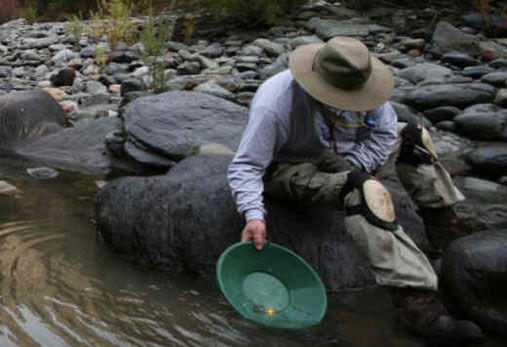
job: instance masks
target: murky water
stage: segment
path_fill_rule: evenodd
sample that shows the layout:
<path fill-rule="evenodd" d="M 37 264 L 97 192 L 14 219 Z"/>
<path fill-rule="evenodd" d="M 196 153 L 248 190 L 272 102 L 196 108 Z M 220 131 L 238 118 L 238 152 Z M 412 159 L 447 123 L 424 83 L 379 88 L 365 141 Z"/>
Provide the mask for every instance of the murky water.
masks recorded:
<path fill-rule="evenodd" d="M 258 346 L 423 346 L 419 342 L 395 328 L 389 299 L 382 291 L 374 290 L 331 297 L 328 313 L 322 324 L 317 327 L 300 331 L 287 331 L 265 328 L 243 320 L 228 305 L 215 286 L 195 279 L 140 268 L 107 249 L 96 235 L 93 223 L 93 196 L 97 189 L 95 181 L 101 178 L 62 173 L 58 179 L 42 181 L 25 178 L 24 169 L 31 164 L 0 158 L 0 180 L 5 180 L 20 190 L 17 195 L 0 196 L 0 346 Z"/>

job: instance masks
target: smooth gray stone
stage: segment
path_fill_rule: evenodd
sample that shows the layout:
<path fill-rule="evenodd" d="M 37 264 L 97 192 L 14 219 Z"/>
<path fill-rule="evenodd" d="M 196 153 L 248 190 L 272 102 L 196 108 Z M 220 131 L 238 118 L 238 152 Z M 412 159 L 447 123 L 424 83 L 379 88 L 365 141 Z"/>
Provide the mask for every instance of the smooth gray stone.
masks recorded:
<path fill-rule="evenodd" d="M 35 90 L 31 91 L 15 92 L 0 96 L 0 148 L 5 149 L 10 149 L 18 147 L 43 136 L 60 131 L 65 124 L 65 115 L 60 105 L 48 94 L 41 90 Z"/>
<path fill-rule="evenodd" d="M 109 151 L 104 143 L 107 134 L 113 131 L 121 129 L 121 120 L 115 117 L 102 118 L 79 125 L 45 137 L 33 142 L 17 151 L 18 154 L 25 158 L 59 169 L 84 173 L 93 175 L 98 174 L 108 175 L 113 174 L 141 174 L 147 172 L 140 165 L 129 158 L 118 159 Z"/>
<path fill-rule="evenodd" d="M 441 106 L 454 106 L 459 108 L 463 108 L 474 104 L 483 103 L 489 103 L 493 101 L 497 92 L 496 88 L 487 84 L 477 83 L 470 84 L 431 85 L 419 87 L 405 95 L 404 102 L 418 109 L 424 110 Z"/>
<path fill-rule="evenodd" d="M 203 145 L 215 143 L 223 145 L 232 150 L 236 149 L 247 121 L 247 109 L 218 97 L 198 92 L 175 91 L 161 94 L 155 96 L 136 99 L 125 107 L 124 116 L 125 129 L 128 136 L 126 151 L 137 160 L 139 152 L 133 153 L 131 145 L 142 144 L 142 150 L 159 155 L 171 160 L 180 160 L 194 153 L 197 148 Z"/>
<path fill-rule="evenodd" d="M 493 113 L 472 113 L 472 112 L 461 114 L 453 119 L 457 126 L 457 130 L 462 133 L 475 140 L 494 141 L 507 141 L 507 112 L 503 111 Z"/>
<path fill-rule="evenodd" d="M 292 38 L 289 42 L 290 46 L 294 49 L 301 45 L 312 44 L 319 43 L 323 43 L 323 40 L 322 40 L 318 37 L 314 35 L 310 35 L 306 36 L 299 36 Z"/>
<path fill-rule="evenodd" d="M 234 94 L 228 90 L 220 86 L 216 83 L 213 81 L 209 81 L 199 85 L 195 88 L 194 87 L 194 91 L 206 93 L 212 95 L 229 100 L 234 100 Z"/>
<path fill-rule="evenodd" d="M 283 45 L 274 42 L 266 39 L 259 38 L 252 43 L 252 45 L 260 47 L 270 56 L 274 57 L 278 57 L 279 56 L 285 52 L 285 49 Z"/>
<path fill-rule="evenodd" d="M 429 51 L 435 55 L 440 56 L 446 53 L 455 52 L 461 52 L 466 53 L 474 57 L 481 55 L 480 41 L 477 37 L 464 33 L 447 22 L 441 21 L 437 25 L 434 31 Z"/>
<path fill-rule="evenodd" d="M 452 75 L 452 70 L 442 66 L 434 64 L 428 63 L 425 63 L 401 69 L 395 74 L 399 77 L 409 81 L 415 84 L 422 82 L 429 79 L 441 78 Z"/>
<path fill-rule="evenodd" d="M 481 79 L 482 82 L 491 84 L 497 86 L 504 86 L 507 80 L 507 72 L 493 72 L 483 76 Z"/>
<path fill-rule="evenodd" d="M 479 62 L 478 60 L 465 53 L 454 52 L 450 52 L 443 55 L 441 58 L 442 63 L 446 63 L 462 68 L 470 66 L 474 66 L 478 64 Z"/>
<path fill-rule="evenodd" d="M 424 116 L 434 123 L 445 121 L 454 120 L 452 119 L 462 112 L 461 111 L 461 110 L 455 107 L 451 106 L 443 106 L 428 110 L 427 110 L 423 112 Z"/>
<path fill-rule="evenodd" d="M 492 68 L 485 66 L 469 66 L 471 67 L 466 67 L 461 73 L 462 75 L 466 77 L 470 77 L 476 79 L 480 78 L 485 75 L 494 71 Z"/>
<path fill-rule="evenodd" d="M 507 143 L 494 143 L 488 145 L 480 146 L 469 153 L 466 158 L 467 163 L 475 169 L 493 176 L 503 176 L 507 174 Z"/>

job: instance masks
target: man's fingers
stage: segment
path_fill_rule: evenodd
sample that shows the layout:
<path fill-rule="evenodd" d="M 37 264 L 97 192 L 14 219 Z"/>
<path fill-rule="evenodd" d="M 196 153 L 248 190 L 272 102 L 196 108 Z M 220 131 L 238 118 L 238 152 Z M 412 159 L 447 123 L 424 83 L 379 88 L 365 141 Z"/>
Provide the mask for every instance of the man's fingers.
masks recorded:
<path fill-rule="evenodd" d="M 245 231 L 242 233 L 241 242 L 246 242 L 252 239 L 252 234 L 250 232 L 246 231 L 245 233 Z"/>
<path fill-rule="evenodd" d="M 263 246 L 264 242 L 264 238 L 262 234 L 260 233 L 255 233 L 253 236 L 254 246 L 255 244 L 256 249 L 261 250 Z"/>

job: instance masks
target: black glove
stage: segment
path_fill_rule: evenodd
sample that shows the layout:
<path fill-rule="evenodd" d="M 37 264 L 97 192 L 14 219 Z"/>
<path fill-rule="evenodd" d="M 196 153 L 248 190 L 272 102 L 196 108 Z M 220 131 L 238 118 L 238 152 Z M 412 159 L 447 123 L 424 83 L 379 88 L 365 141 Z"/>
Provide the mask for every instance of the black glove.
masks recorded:
<path fill-rule="evenodd" d="M 319 169 L 321 171 L 329 173 L 337 173 L 347 171 L 352 171 L 355 167 L 346 159 L 342 156 L 331 153 L 325 153 L 320 156 L 318 163 L 317 161 L 317 166 Z"/>
<path fill-rule="evenodd" d="M 401 132 L 402 139 L 400 153 L 397 161 L 408 163 L 415 165 L 424 164 L 432 164 L 436 159 L 436 155 L 433 148 L 428 148 L 423 141 L 423 126 L 415 121 L 410 121 Z"/>

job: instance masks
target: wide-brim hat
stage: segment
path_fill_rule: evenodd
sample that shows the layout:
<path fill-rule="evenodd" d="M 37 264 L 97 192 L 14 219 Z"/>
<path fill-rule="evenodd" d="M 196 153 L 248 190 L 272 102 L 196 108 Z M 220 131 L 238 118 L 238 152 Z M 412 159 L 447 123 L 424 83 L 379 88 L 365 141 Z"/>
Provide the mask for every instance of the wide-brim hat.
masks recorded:
<path fill-rule="evenodd" d="M 291 54 L 289 62 L 290 69 L 295 79 L 301 87 L 313 97 L 322 103 L 337 109 L 352 111 L 367 111 L 375 108 L 387 101 L 394 87 L 393 75 L 386 65 L 370 54 L 368 48 L 358 40 L 347 37 L 336 37 L 325 43 L 311 44 L 300 46 Z"/>

